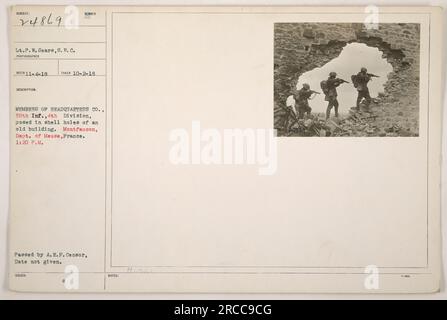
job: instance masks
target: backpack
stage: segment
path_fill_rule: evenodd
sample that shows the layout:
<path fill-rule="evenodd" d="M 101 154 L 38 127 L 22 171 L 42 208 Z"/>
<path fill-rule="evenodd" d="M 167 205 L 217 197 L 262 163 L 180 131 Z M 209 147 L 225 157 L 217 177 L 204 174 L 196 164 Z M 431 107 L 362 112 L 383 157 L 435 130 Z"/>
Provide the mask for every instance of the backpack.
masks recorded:
<path fill-rule="evenodd" d="M 356 89 L 358 85 L 357 76 L 358 75 L 352 75 L 351 78 L 353 84 Z"/>
<path fill-rule="evenodd" d="M 324 80 L 320 82 L 320 86 L 324 94 L 327 95 L 329 91 L 327 86 L 327 82 L 328 81 Z"/>

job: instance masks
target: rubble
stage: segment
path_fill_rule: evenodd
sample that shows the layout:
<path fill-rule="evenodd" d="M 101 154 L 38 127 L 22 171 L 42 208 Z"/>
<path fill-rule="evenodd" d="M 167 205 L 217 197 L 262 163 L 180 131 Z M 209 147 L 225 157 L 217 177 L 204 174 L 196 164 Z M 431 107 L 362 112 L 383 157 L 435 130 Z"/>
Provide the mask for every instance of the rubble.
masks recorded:
<path fill-rule="evenodd" d="M 404 127 L 398 119 L 389 117 L 383 119 L 384 109 L 380 104 L 380 98 L 373 100 L 369 109 L 362 105 L 359 111 L 352 107 L 347 115 L 343 115 L 339 118 L 331 118 L 326 120 L 324 114 L 315 114 L 308 116 L 307 115 L 302 119 L 291 118 L 289 121 L 289 127 L 287 131 L 284 127 L 280 128 L 280 135 L 291 136 L 303 136 L 307 137 L 311 136 L 330 137 L 328 136 L 337 137 L 349 136 L 362 137 L 376 136 L 383 137 L 412 136 L 418 135 L 413 132 L 411 127 Z"/>
<path fill-rule="evenodd" d="M 288 132 L 284 135 L 291 136 L 304 136 L 308 137 L 313 136 L 319 136 L 321 137 L 330 136 L 331 128 L 327 125 L 325 120 L 320 118 L 316 115 L 305 116 L 305 119 L 294 119 L 291 126 L 290 125 Z"/>

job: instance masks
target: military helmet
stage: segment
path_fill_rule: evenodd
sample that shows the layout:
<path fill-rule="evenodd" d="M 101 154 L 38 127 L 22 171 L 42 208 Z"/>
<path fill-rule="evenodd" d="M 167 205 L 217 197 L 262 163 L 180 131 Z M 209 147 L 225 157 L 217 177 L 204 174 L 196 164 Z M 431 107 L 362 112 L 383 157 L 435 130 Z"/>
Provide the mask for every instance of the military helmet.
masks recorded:
<path fill-rule="evenodd" d="M 336 72 L 330 72 L 329 75 L 331 77 L 336 77 L 337 76 Z"/>
<path fill-rule="evenodd" d="M 306 90 L 310 89 L 310 85 L 308 83 L 304 83 L 303 86 L 303 88 L 308 89 Z"/>
<path fill-rule="evenodd" d="M 367 68 L 363 67 L 361 68 L 361 72 L 367 72 Z"/>

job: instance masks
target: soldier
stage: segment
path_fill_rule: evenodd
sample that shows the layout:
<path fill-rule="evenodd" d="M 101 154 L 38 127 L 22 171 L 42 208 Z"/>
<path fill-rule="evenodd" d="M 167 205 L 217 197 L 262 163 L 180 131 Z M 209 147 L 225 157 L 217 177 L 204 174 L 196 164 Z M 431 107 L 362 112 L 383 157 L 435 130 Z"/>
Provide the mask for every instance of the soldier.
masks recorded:
<path fill-rule="evenodd" d="M 308 100 L 314 98 L 315 94 L 319 94 L 319 93 L 310 89 L 310 85 L 306 83 L 304 83 L 302 87 L 303 88 L 299 90 L 294 92 L 293 95 L 295 102 L 296 109 L 298 113 L 298 119 L 300 119 L 304 118 L 304 114 L 310 115 L 310 114 L 312 110 L 309 104 Z"/>
<path fill-rule="evenodd" d="M 360 104 L 363 99 L 365 99 L 366 104 L 366 108 L 370 108 L 369 107 L 371 100 L 371 99 L 368 87 L 367 85 L 368 83 L 374 75 L 370 74 L 367 73 L 367 69 L 364 67 L 362 67 L 360 72 L 355 76 L 356 83 L 355 83 L 358 94 L 356 105 L 355 109 L 358 110 L 360 109 Z"/>
<path fill-rule="evenodd" d="M 328 101 L 328 104 L 326 112 L 326 121 L 330 116 L 331 109 L 334 108 L 335 113 L 335 117 L 338 117 L 338 109 L 339 105 L 337 97 L 338 96 L 336 88 L 343 83 L 349 83 L 343 79 L 337 78 L 336 72 L 330 72 L 329 76 L 327 80 L 321 82 L 321 86 L 325 94 L 325 100 Z"/>

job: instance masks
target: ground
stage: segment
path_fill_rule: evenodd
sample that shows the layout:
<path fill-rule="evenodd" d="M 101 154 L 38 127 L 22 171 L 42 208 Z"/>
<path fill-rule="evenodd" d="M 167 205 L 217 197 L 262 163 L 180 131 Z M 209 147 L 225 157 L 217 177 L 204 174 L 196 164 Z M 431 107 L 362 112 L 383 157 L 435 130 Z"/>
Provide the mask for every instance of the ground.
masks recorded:
<path fill-rule="evenodd" d="M 341 114 L 338 119 L 332 116 L 327 122 L 324 114 L 313 114 L 295 122 L 294 115 L 290 116 L 289 129 L 287 132 L 284 126 L 278 129 L 278 136 L 351 136 L 356 137 L 379 136 L 383 137 L 410 136 L 418 136 L 418 124 L 419 114 L 418 101 L 414 101 L 411 96 L 392 97 L 384 94 L 374 99 L 368 109 L 362 104 L 360 111 L 350 110 L 348 114 Z"/>

